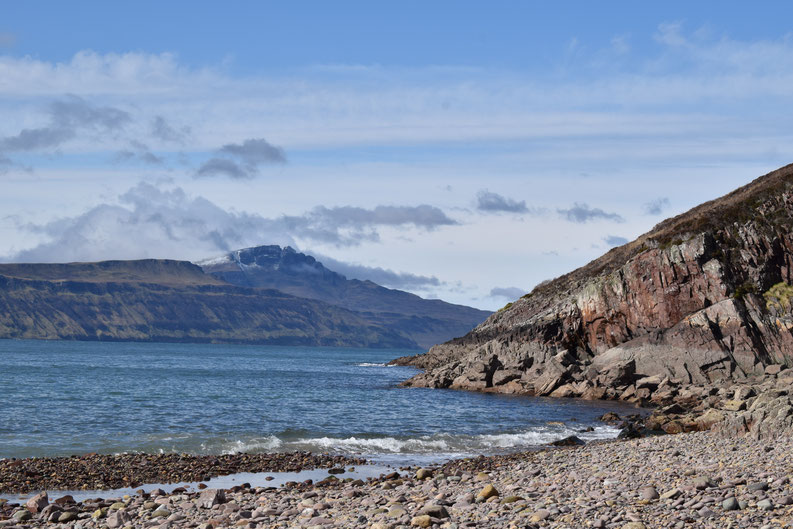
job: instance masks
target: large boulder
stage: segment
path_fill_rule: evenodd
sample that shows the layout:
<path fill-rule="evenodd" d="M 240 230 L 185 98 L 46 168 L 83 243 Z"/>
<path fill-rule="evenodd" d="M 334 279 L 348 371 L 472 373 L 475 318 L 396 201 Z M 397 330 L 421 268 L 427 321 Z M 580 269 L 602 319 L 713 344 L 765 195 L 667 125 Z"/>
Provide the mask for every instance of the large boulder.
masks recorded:
<path fill-rule="evenodd" d="M 26 502 L 26 508 L 30 513 L 35 514 L 42 512 L 49 503 L 47 491 L 36 494 Z"/>

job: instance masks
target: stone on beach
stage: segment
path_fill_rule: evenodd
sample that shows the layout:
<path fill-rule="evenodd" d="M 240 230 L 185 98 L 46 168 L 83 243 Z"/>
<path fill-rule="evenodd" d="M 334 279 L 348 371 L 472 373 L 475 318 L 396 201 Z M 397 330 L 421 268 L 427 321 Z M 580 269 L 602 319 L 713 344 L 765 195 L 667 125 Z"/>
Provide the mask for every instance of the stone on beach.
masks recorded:
<path fill-rule="evenodd" d="M 793 498 L 793 439 L 784 435 L 772 443 L 747 437 L 724 438 L 709 431 L 622 441 L 593 442 L 583 446 L 450 461 L 435 468 L 432 479 L 416 479 L 418 468 L 402 469 L 403 477 L 396 479 L 387 475 L 365 481 L 341 480 L 293 482 L 280 487 L 239 485 L 227 490 L 176 490 L 169 492 L 75 502 L 50 503 L 36 516 L 23 505 L 0 501 L 0 520 L 28 527 L 70 529 L 122 529 L 126 527 L 158 529 L 239 527 L 248 529 L 314 527 L 389 529 L 420 527 L 496 529 L 526 527 L 530 528 L 659 529 L 776 528 L 788 519 Z M 480 474 L 486 482 L 475 481 Z"/>
<path fill-rule="evenodd" d="M 199 498 L 199 505 L 205 509 L 209 509 L 217 505 L 223 504 L 226 500 L 224 491 L 219 489 L 205 489 L 201 494 Z"/>
<path fill-rule="evenodd" d="M 649 486 L 647 487 L 643 487 L 640 491 L 640 495 L 642 499 L 647 500 L 655 500 L 660 498 L 660 496 L 655 488 L 656 487 Z"/>
<path fill-rule="evenodd" d="M 500 495 L 496 488 L 492 484 L 488 484 L 477 494 L 477 498 L 480 499 L 486 500 L 492 497 Z"/>
<path fill-rule="evenodd" d="M 434 518 L 448 518 L 449 514 L 445 507 L 440 505 L 427 505 L 420 510 L 418 514 L 421 515 L 428 515 Z"/>
<path fill-rule="evenodd" d="M 420 468 L 416 473 L 416 479 L 421 480 L 432 478 L 433 474 L 432 470 L 431 470 L 424 468 Z"/>
<path fill-rule="evenodd" d="M 48 495 L 46 491 L 35 495 L 26 502 L 26 507 L 30 513 L 35 514 L 41 512 L 49 503 Z"/>
<path fill-rule="evenodd" d="M 411 525 L 416 527 L 427 528 L 432 525 L 432 518 L 428 515 L 420 515 L 412 518 Z"/>

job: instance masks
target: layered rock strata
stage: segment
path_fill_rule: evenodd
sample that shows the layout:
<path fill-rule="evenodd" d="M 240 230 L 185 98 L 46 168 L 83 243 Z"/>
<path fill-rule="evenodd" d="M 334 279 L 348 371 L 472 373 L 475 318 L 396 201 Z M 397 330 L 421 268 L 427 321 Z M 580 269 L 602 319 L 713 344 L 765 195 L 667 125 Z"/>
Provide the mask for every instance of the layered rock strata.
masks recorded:
<path fill-rule="evenodd" d="M 405 385 L 596 399 L 618 399 L 644 404 L 684 401 L 686 388 L 717 389 L 732 383 L 758 379 L 793 366 L 793 313 L 791 309 L 793 270 L 793 166 L 785 166 L 724 197 L 662 222 L 648 233 L 569 274 L 536 287 L 534 291 L 497 312 L 464 337 L 434 347 L 426 354 L 395 361 L 425 369 Z"/>

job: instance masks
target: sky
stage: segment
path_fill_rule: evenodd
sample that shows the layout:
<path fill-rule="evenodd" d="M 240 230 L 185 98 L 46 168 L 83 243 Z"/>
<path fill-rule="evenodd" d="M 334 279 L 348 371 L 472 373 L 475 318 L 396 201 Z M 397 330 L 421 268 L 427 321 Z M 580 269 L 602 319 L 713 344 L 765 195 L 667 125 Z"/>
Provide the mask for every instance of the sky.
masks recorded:
<path fill-rule="evenodd" d="M 4 0 L 0 12 L 0 262 L 59 262 L 146 258 L 201 260 L 241 248 L 265 244 L 288 245 L 313 255 L 341 273 L 434 298 L 494 310 L 546 280 L 563 274 L 651 229 L 655 224 L 793 161 L 793 3 L 669 2 L 320 2 L 54 2 Z"/>

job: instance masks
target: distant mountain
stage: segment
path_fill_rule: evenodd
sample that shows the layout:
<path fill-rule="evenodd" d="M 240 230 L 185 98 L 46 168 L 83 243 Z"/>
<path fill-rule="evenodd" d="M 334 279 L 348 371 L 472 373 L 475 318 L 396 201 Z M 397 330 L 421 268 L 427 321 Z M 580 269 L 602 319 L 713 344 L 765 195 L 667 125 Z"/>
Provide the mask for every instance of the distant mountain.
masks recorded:
<path fill-rule="evenodd" d="M 58 264 L 0 264 L 0 338 L 61 339 L 122 341 L 211 342 L 363 347 L 416 348 L 415 342 L 399 333 L 355 312 L 314 299 L 300 298 L 275 290 L 234 286 L 205 273 L 190 262 L 163 260 L 140 260 Z"/>
<path fill-rule="evenodd" d="M 374 325 L 383 326 L 408 338 L 423 348 L 463 335 L 490 316 L 490 312 L 437 300 L 428 300 L 407 292 L 383 287 L 370 281 L 352 280 L 327 268 L 313 257 L 296 251 L 291 248 L 272 245 L 248 248 L 231 252 L 218 258 L 197 262 L 206 273 L 229 283 L 243 287 L 275 289 L 298 297 L 318 300 L 359 313 L 361 317 Z"/>

